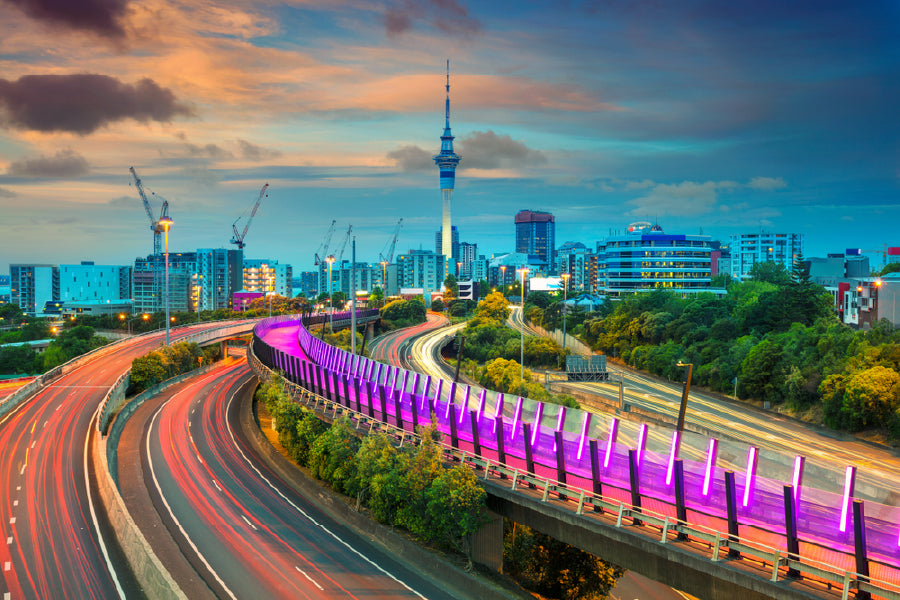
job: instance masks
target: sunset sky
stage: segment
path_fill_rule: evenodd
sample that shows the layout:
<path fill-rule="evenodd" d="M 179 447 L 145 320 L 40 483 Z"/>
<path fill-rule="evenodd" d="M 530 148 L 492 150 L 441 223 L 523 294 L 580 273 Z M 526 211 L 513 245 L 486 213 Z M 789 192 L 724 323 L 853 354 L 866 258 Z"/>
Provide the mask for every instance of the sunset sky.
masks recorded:
<path fill-rule="evenodd" d="M 0 0 L 0 272 L 18 262 L 127 264 L 152 250 L 150 225 L 128 171 L 133 165 L 147 186 L 170 203 L 172 251 L 229 246 L 232 222 L 248 212 L 264 182 L 272 186 L 247 234 L 246 258 L 274 258 L 307 271 L 332 219 L 338 220 L 334 244 L 352 223 L 360 261 L 376 261 L 401 216 L 405 220 L 397 250 L 432 249 L 441 211 L 435 155 L 443 125 L 445 60 L 451 59 L 451 124 L 461 158 L 452 213 L 462 241 L 475 242 L 486 255 L 514 250 L 514 213 L 523 208 L 555 213 L 558 245 L 570 239 L 590 245 L 638 220 L 657 221 L 667 233 L 705 233 L 726 241 L 729 234 L 765 231 L 805 233 L 807 255 L 900 245 L 900 3 L 893 1 L 581 1 L 351 0 L 225 1 L 180 0 Z"/>

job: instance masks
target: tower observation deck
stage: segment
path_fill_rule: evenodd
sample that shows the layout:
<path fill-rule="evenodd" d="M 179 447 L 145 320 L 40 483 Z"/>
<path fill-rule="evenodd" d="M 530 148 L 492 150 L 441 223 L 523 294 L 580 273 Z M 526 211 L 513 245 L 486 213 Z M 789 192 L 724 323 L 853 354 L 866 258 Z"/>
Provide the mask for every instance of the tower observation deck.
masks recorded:
<path fill-rule="evenodd" d="M 452 235 L 451 212 L 451 201 L 455 183 L 455 169 L 462 158 L 453 151 L 453 137 L 449 123 L 450 109 L 449 58 L 447 64 L 445 114 L 445 125 L 441 140 L 441 146 L 440 153 L 432 157 L 439 169 L 440 186 L 442 197 L 442 230 L 441 251 L 447 261 L 452 262 Z"/>

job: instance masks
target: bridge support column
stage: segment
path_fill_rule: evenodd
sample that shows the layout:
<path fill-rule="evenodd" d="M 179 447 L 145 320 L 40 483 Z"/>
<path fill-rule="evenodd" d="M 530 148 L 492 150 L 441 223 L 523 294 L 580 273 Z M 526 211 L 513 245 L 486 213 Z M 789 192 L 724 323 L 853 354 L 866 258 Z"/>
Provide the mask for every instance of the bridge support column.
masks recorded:
<path fill-rule="evenodd" d="M 735 472 L 728 469 L 725 473 L 726 508 L 729 534 L 729 539 L 736 542 L 739 535 L 739 529 L 737 517 L 737 507 L 735 485 Z M 729 547 L 728 556 L 732 558 L 740 558 L 740 552 Z"/>
<path fill-rule="evenodd" d="M 523 427 L 524 437 L 523 441 L 526 461 L 526 468 L 529 476 L 534 477 L 535 475 L 535 468 L 532 454 L 531 439 L 531 429 L 528 423 L 523 423 Z M 535 488 L 534 484 L 529 482 L 528 487 L 531 488 Z"/>
<path fill-rule="evenodd" d="M 589 442 L 589 448 L 591 463 L 593 493 L 597 499 L 602 498 L 602 485 L 601 481 L 598 448 L 598 444 L 597 440 L 591 439 Z M 597 502 L 593 502 L 593 512 L 603 512 L 602 506 Z"/>
<path fill-rule="evenodd" d="M 502 414 L 498 414 L 495 418 L 496 438 L 496 442 L 498 457 L 498 461 L 504 465 L 506 464 L 506 456 L 504 442 L 504 431 Z M 505 472 L 500 474 L 501 479 L 506 479 Z"/>
<path fill-rule="evenodd" d="M 682 523 L 686 523 L 687 517 L 685 501 L 684 482 L 684 471 L 682 459 L 677 459 L 674 464 L 676 507 L 676 515 L 678 520 Z M 689 539 L 685 534 L 678 532 L 677 539 L 681 541 Z"/>
<path fill-rule="evenodd" d="M 487 514 L 488 522 L 470 536 L 470 543 L 472 551 L 472 561 L 485 566 L 496 572 L 503 573 L 503 528 L 504 518 L 488 509 Z"/>
<path fill-rule="evenodd" d="M 853 514 L 854 536 L 855 556 L 856 570 L 861 581 L 868 581 L 869 571 L 869 564 L 867 558 L 866 530 L 865 526 L 864 507 L 862 500 L 855 499 L 853 502 Z M 864 591 L 857 591 L 856 596 L 857 600 L 870 600 L 871 596 L 870 592 Z"/>
<path fill-rule="evenodd" d="M 220 344 L 220 352 L 221 356 L 223 359 L 227 357 L 227 340 L 223 340 Z"/>
<path fill-rule="evenodd" d="M 788 553 L 788 557 L 792 559 L 799 559 L 799 542 L 797 534 L 797 525 L 796 504 L 794 498 L 794 489 L 792 485 L 784 485 L 784 492 L 785 516 L 786 530 L 786 546 Z M 789 567 L 786 575 L 791 578 L 800 578 L 800 573 L 796 569 Z"/>
<path fill-rule="evenodd" d="M 375 325 L 375 321 L 366 324 L 364 342 L 370 340 L 374 337 Z"/>

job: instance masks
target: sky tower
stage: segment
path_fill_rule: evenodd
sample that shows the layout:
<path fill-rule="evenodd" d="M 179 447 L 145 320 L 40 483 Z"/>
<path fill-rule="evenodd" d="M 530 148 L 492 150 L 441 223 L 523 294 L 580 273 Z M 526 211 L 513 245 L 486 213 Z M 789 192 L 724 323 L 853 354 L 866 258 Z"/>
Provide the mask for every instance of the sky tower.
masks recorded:
<path fill-rule="evenodd" d="M 452 262 L 452 238 L 451 211 L 450 207 L 455 181 L 455 169 L 462 158 L 453 151 L 453 141 L 454 137 L 451 132 L 449 120 L 450 113 L 449 82 L 449 58 L 447 64 L 446 87 L 445 120 L 445 127 L 441 139 L 441 146 L 440 153 L 433 158 L 440 171 L 440 186 L 442 197 L 442 236 L 441 251 L 445 258 L 445 265 Z M 445 266 L 445 272 L 455 272 L 455 264 L 448 269 Z"/>

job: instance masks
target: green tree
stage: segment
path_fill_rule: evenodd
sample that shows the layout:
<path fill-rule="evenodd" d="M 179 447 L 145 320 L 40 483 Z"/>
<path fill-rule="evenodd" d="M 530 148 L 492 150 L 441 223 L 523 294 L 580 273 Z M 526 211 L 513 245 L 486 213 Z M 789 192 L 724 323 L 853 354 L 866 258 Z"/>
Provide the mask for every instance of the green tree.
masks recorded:
<path fill-rule="evenodd" d="M 432 302 L 431 310 L 435 312 L 443 312 L 445 308 L 444 301 L 439 298 L 435 298 Z"/>
<path fill-rule="evenodd" d="M 606 598 L 618 580 L 626 571 L 622 568 L 598 558 L 588 553 L 524 526 L 507 520 L 504 524 L 504 572 L 528 589 L 548 598 L 567 600 L 589 600 Z"/>
<path fill-rule="evenodd" d="M 458 283 L 456 277 L 449 273 L 444 280 L 444 299 L 448 302 L 451 300 L 458 298 Z"/>
<path fill-rule="evenodd" d="M 435 538 L 465 555 L 469 562 L 469 569 L 472 566 L 470 536 L 487 522 L 486 492 L 480 485 L 474 472 L 466 466 L 456 465 L 448 469 L 443 469 L 426 491 L 428 513 L 432 534 Z"/>
<path fill-rule="evenodd" d="M 323 433 L 317 437 L 312 445 L 309 456 L 309 468 L 314 476 L 331 484 L 334 490 L 338 492 L 344 492 L 356 475 L 356 456 L 361 443 L 348 417 L 342 417 L 336 421 Z"/>
<path fill-rule="evenodd" d="M 790 281 L 790 274 L 782 262 L 771 261 L 762 261 L 754 264 L 751 268 L 749 274 L 751 279 L 760 282 L 769 283 L 780 287 L 787 285 Z"/>
<path fill-rule="evenodd" d="M 368 303 L 369 307 L 374 308 L 379 308 L 384 305 L 385 297 L 384 293 L 383 288 L 379 286 L 375 286 L 370 294 L 368 299 Z"/>
<path fill-rule="evenodd" d="M 476 324 L 483 323 L 501 325 L 506 321 L 510 313 L 509 304 L 505 297 L 498 292 L 492 292 L 479 302 L 475 308 Z"/>
<path fill-rule="evenodd" d="M 871 427 L 883 427 L 887 425 L 891 417 L 900 406 L 900 374 L 895 370 L 880 366 L 875 366 L 855 373 L 848 379 L 843 394 L 840 412 L 840 424 L 851 431 L 857 431 Z"/>
<path fill-rule="evenodd" d="M 750 397 L 760 400 L 778 402 L 783 399 L 781 390 L 783 386 L 785 374 L 777 368 L 782 358 L 782 348 L 775 342 L 767 339 L 762 341 L 753 348 L 741 364 L 740 390 L 742 397 Z"/>

